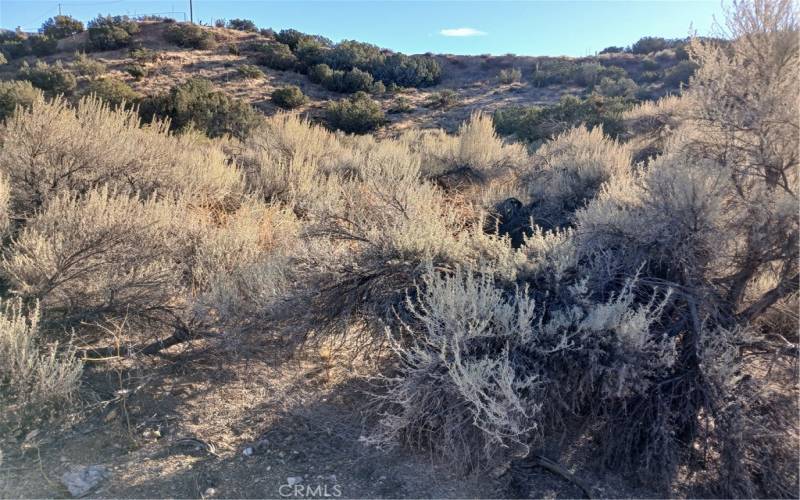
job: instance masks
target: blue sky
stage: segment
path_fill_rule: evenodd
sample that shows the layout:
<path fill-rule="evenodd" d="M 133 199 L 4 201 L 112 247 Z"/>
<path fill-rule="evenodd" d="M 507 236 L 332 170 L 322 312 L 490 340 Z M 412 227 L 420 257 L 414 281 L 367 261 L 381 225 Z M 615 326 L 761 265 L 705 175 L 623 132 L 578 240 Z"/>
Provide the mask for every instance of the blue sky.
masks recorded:
<path fill-rule="evenodd" d="M 609 45 L 629 45 L 642 36 L 686 37 L 692 28 L 700 35 L 709 34 L 715 16 L 720 19 L 723 9 L 720 0 L 576 1 L 455 1 L 437 0 L 397 1 L 379 0 L 365 1 L 315 0 L 274 1 L 266 0 L 194 0 L 194 21 L 212 22 L 216 18 L 251 18 L 259 27 L 290 28 L 326 36 L 332 40 L 353 39 L 408 53 L 500 54 L 581 56 L 594 53 Z M 37 29 L 45 19 L 57 14 L 59 2 L 64 13 L 86 21 L 101 13 L 137 15 L 153 13 L 177 12 L 174 17 L 188 16 L 189 0 L 50 0 L 0 0 L 0 27 L 12 29 L 19 26 L 28 31 Z"/>

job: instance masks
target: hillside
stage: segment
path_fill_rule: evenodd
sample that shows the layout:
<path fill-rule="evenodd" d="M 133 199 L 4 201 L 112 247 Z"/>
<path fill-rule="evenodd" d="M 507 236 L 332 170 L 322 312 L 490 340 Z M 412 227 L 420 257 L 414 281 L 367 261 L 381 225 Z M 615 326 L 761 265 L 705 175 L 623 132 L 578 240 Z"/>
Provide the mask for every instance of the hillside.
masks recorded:
<path fill-rule="evenodd" d="M 475 110 L 490 114 L 499 109 L 511 106 L 546 106 L 554 104 L 564 95 L 588 96 L 592 91 L 592 79 L 599 81 L 599 76 L 578 75 L 577 81 L 557 82 L 577 78 L 573 75 L 563 76 L 584 66 L 595 72 L 597 64 L 620 71 L 614 78 L 630 78 L 642 85 L 627 95 L 631 98 L 653 99 L 678 90 L 674 82 L 668 85 L 662 80 L 680 60 L 674 50 L 666 49 L 657 54 L 609 53 L 595 57 L 579 58 L 524 57 L 511 55 L 501 57 L 441 55 L 433 56 L 441 67 L 441 80 L 435 85 L 419 88 L 408 87 L 389 92 L 377 92 L 372 95 L 386 114 L 386 124 L 378 134 L 389 136 L 408 129 L 439 128 L 454 132 Z M 206 78 L 226 94 L 249 103 L 267 116 L 281 110 L 269 100 L 273 90 L 288 85 L 297 85 L 308 98 L 296 111 L 315 120 L 324 121 L 324 109 L 328 102 L 345 98 L 347 93 L 331 92 L 296 70 L 278 70 L 259 64 L 263 77 L 247 78 L 237 70 L 244 65 L 258 65 L 261 45 L 279 45 L 274 36 L 222 28 L 202 27 L 216 41 L 214 49 L 181 48 L 167 41 L 166 31 L 173 23 L 148 21 L 140 23 L 141 29 L 133 35 L 126 47 L 114 50 L 92 51 L 87 47 L 88 33 L 84 32 L 59 41 L 54 53 L 39 58 L 51 64 L 60 61 L 69 69 L 74 60 L 76 51 L 87 51 L 91 57 L 105 65 L 106 71 L 90 78 L 114 78 L 126 83 L 142 96 L 152 96 L 169 91 L 172 87 L 194 77 Z M 22 59 L 32 64 L 36 57 L 28 56 L 0 67 L 0 79 L 12 80 Z M 148 62 L 141 63 L 131 56 L 131 47 L 153 51 Z M 73 94 L 78 96 L 86 92 L 90 77 L 81 77 Z M 147 76 L 134 77 L 126 70 L 137 63 L 146 69 Z M 519 76 L 503 83 L 498 76 L 501 71 L 520 70 Z M 446 105 L 436 104 L 442 93 L 449 93 Z M 392 112 L 400 100 L 403 112 Z"/>

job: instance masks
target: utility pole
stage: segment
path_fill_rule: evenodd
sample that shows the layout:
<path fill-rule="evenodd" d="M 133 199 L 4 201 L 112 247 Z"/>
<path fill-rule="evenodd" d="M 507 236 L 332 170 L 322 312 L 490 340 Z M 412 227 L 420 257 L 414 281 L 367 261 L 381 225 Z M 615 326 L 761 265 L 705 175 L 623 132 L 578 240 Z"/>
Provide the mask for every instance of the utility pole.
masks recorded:
<path fill-rule="evenodd" d="M 190 23 L 194 24 L 193 23 L 193 7 L 192 0 L 189 0 L 190 14 Z"/>
<path fill-rule="evenodd" d="M 60 16 L 62 15 L 61 4 L 60 2 L 58 5 L 58 15 Z"/>

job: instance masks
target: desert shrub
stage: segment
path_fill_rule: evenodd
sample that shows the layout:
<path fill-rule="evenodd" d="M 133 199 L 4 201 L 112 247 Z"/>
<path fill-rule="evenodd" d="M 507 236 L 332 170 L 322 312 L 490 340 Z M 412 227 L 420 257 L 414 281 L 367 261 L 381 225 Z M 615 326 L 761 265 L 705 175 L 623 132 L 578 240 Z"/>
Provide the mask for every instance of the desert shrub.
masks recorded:
<path fill-rule="evenodd" d="M 8 61 L 5 56 L 1 51 L 0 54 L 0 65 L 4 65 L 8 63 Z"/>
<path fill-rule="evenodd" d="M 94 79 L 107 72 L 107 66 L 103 63 L 93 58 L 82 52 L 76 52 L 71 66 L 78 75 L 85 76 Z"/>
<path fill-rule="evenodd" d="M 373 82 L 373 78 L 371 74 L 360 70 L 356 68 L 346 71 L 336 70 L 332 70 L 330 76 L 320 83 L 327 89 L 335 92 L 346 93 L 353 93 L 361 91 L 366 92 L 372 89 Z"/>
<path fill-rule="evenodd" d="M 613 80 L 610 78 L 605 77 L 600 80 L 596 90 L 602 95 L 608 97 L 632 98 L 636 93 L 638 89 L 638 85 L 631 78 L 621 78 L 617 80 Z"/>
<path fill-rule="evenodd" d="M 299 40 L 293 51 L 300 63 L 299 65 L 301 69 L 306 70 L 311 67 L 321 63 L 325 60 L 326 55 L 330 45 L 314 37 L 306 37 Z"/>
<path fill-rule="evenodd" d="M 64 68 L 60 61 L 50 65 L 43 61 L 37 61 L 34 66 L 29 66 L 26 62 L 21 66 L 17 75 L 18 79 L 30 81 L 36 87 L 51 94 L 69 94 L 74 90 L 77 84 L 75 76 Z"/>
<path fill-rule="evenodd" d="M 436 59 L 428 55 L 418 55 L 410 56 L 395 53 L 386 56 L 382 63 L 372 71 L 374 77 L 388 85 L 393 83 L 402 87 L 426 87 L 438 84 L 441 80 L 442 72 L 441 66 Z"/>
<path fill-rule="evenodd" d="M 653 59 L 648 57 L 647 57 L 642 60 L 641 65 L 642 69 L 646 71 L 656 71 L 661 68 L 661 64 Z"/>
<path fill-rule="evenodd" d="M 33 87 L 31 83 L 27 81 L 10 81 L 8 82 L 0 82 L 0 120 L 4 120 L 12 114 L 18 106 L 24 108 L 28 108 L 35 102 L 43 101 L 44 97 L 41 91 Z"/>
<path fill-rule="evenodd" d="M 155 115 L 170 118 L 173 129 L 193 127 L 203 131 L 212 138 L 227 134 L 240 138 L 246 136 L 251 129 L 256 126 L 260 118 L 258 112 L 245 102 L 232 97 L 221 91 L 215 90 L 211 81 L 199 78 L 193 78 L 182 84 L 175 86 L 167 93 L 149 99 L 143 103 L 144 116 Z"/>
<path fill-rule="evenodd" d="M 165 40 L 181 47 L 207 50 L 216 47 L 217 43 L 213 33 L 210 31 L 198 25 L 186 23 L 188 24 L 176 24 L 168 26 L 164 34 Z"/>
<path fill-rule="evenodd" d="M 246 64 L 237 66 L 237 72 L 245 78 L 250 79 L 260 79 L 265 77 L 264 73 L 261 69 L 254 65 Z"/>
<path fill-rule="evenodd" d="M 307 35 L 299 31 L 292 29 L 283 29 L 275 35 L 275 39 L 282 44 L 287 45 L 292 51 L 296 47 L 300 40 L 309 35 Z"/>
<path fill-rule="evenodd" d="M 639 81 L 643 82 L 650 83 L 658 81 L 661 77 L 660 73 L 656 71 L 643 71 L 639 76 Z"/>
<path fill-rule="evenodd" d="M 352 97 L 334 102 L 330 103 L 326 111 L 326 117 L 330 126 L 335 129 L 350 133 L 365 133 L 375 129 L 382 125 L 384 121 L 384 114 L 379 103 L 373 100 L 364 92 L 357 92 Z"/>
<path fill-rule="evenodd" d="M 459 97 L 457 93 L 449 88 L 444 90 L 432 93 L 426 100 L 425 105 L 427 107 L 435 109 L 447 109 L 458 103 Z"/>
<path fill-rule="evenodd" d="M 391 114 L 410 113 L 416 109 L 409 99 L 403 96 L 401 96 L 394 100 L 391 107 L 386 111 Z"/>
<path fill-rule="evenodd" d="M 301 89 L 299 87 L 291 85 L 292 86 L 287 86 L 276 89 L 271 93 L 271 101 L 281 108 L 289 109 L 293 109 L 303 105 L 307 100 Z"/>
<path fill-rule="evenodd" d="M 155 318 L 171 309 L 180 279 L 180 271 L 170 257 L 175 251 L 170 245 L 174 239 L 166 237 L 177 222 L 178 210 L 168 204 L 140 200 L 129 195 L 117 195 L 104 188 L 79 197 L 69 192 L 58 193 L 34 216 L 14 239 L 3 260 L 2 269 L 10 282 L 13 294 L 26 300 L 38 299 L 44 308 L 46 321 L 67 324 L 127 316 L 132 319 Z"/>
<path fill-rule="evenodd" d="M 217 28 L 225 28 L 226 26 L 226 21 L 223 19 L 215 19 L 213 23 L 213 26 Z"/>
<path fill-rule="evenodd" d="M 57 52 L 58 41 L 56 39 L 45 36 L 30 36 L 27 41 L 32 54 L 38 57 L 42 57 L 51 55 Z"/>
<path fill-rule="evenodd" d="M 603 49 L 599 52 L 600 54 L 617 53 L 621 53 L 625 51 L 624 47 L 618 46 L 610 46 Z"/>
<path fill-rule="evenodd" d="M 308 73 L 308 77 L 312 82 L 321 84 L 325 81 L 333 77 L 333 70 L 326 64 L 317 64 L 309 68 Z"/>
<path fill-rule="evenodd" d="M 281 70 L 289 70 L 294 69 L 297 63 L 297 59 L 288 45 L 280 43 L 263 47 L 261 53 L 258 57 L 258 63 L 272 69 Z"/>
<path fill-rule="evenodd" d="M 550 58 L 536 62 L 531 78 L 531 82 L 537 86 L 543 86 L 569 83 L 574 81 L 576 71 L 579 65 L 573 61 L 565 59 L 560 59 Z"/>
<path fill-rule="evenodd" d="M 0 399 L 2 406 L 0 413 L 0 427 L 11 432 L 42 424 L 53 413 L 75 396 L 80 383 L 82 364 L 76 357 L 74 350 L 68 343 L 63 347 L 55 343 L 47 345 L 39 329 L 40 311 L 38 303 L 25 312 L 20 301 L 12 300 L 4 302 L 4 310 L 0 315 Z"/>
<path fill-rule="evenodd" d="M 139 81 L 148 76 L 149 72 L 146 66 L 141 64 L 135 63 L 133 64 L 129 64 L 124 67 L 125 72 L 126 72 L 136 80 Z"/>
<path fill-rule="evenodd" d="M 232 19 L 227 22 L 227 27 L 230 29 L 252 32 L 257 32 L 258 29 L 254 22 L 248 19 Z"/>
<path fill-rule="evenodd" d="M 622 114 L 628 106 L 621 100 L 617 98 L 607 98 L 596 96 L 583 100 L 573 96 L 563 96 L 557 105 L 544 108 L 534 107 L 511 107 L 498 109 L 494 115 L 495 125 L 499 133 L 506 135 L 514 135 L 523 140 L 533 142 L 549 138 L 573 127 L 582 124 L 591 127 L 602 125 L 605 133 L 613 137 L 618 136 L 624 129 L 622 122 Z"/>
<path fill-rule="evenodd" d="M 160 59 L 161 55 L 160 53 L 151 49 L 140 47 L 136 48 L 130 48 L 128 55 L 135 61 L 140 64 L 151 63 L 156 62 Z"/>
<path fill-rule="evenodd" d="M 542 226 L 551 228 L 565 225 L 575 212 L 598 194 L 603 184 L 616 176 L 624 176 L 631 171 L 631 153 L 622 145 L 606 137 L 600 126 L 590 130 L 584 127 L 577 127 L 566 132 L 543 144 L 535 153 L 532 168 L 523 175 L 522 183 L 526 186 L 533 205 L 534 220 Z"/>
<path fill-rule="evenodd" d="M 40 99 L 34 100 L 30 108 L 9 118 L 3 126 L 4 147 L 0 152 L 0 169 L 11 182 L 11 214 L 22 219 L 29 217 L 60 192 L 80 194 L 107 185 L 119 194 L 137 194 L 148 197 L 156 192 L 178 196 L 190 196 L 198 203 L 218 204 L 229 198 L 241 196 L 243 185 L 239 174 L 226 166 L 222 152 L 203 143 L 197 135 L 186 134 L 179 137 L 170 136 L 165 124 L 157 122 L 145 128 L 140 127 L 139 116 L 132 109 L 114 109 L 99 99 L 85 97 L 72 109 L 62 98 L 48 103 Z"/>
<path fill-rule="evenodd" d="M 670 87 L 678 88 L 682 85 L 688 84 L 690 79 L 694 74 L 698 67 L 697 63 L 690 61 L 682 61 L 666 70 L 663 78 L 664 84 Z"/>
<path fill-rule="evenodd" d="M 84 31 L 84 26 L 82 22 L 67 15 L 60 15 L 51 18 L 45 21 L 39 31 L 45 36 L 56 40 L 65 38 Z"/>
<path fill-rule="evenodd" d="M 128 46 L 131 43 L 132 35 L 139 31 L 139 27 L 137 23 L 126 16 L 99 16 L 88 23 L 88 44 L 91 49 L 100 51 L 107 50 L 112 50 Z"/>
<path fill-rule="evenodd" d="M 503 84 L 509 84 L 513 83 L 520 82 L 522 78 L 522 71 L 518 68 L 513 68 L 509 69 L 505 69 L 501 70 L 498 74 L 498 81 Z"/>
<path fill-rule="evenodd" d="M 92 94 L 114 106 L 119 106 L 125 104 L 134 105 L 142 96 L 135 91 L 125 82 L 115 78 L 109 77 L 104 79 L 93 80 L 86 88 L 85 93 Z"/>
<path fill-rule="evenodd" d="M 668 41 L 660 37 L 643 37 L 633 44 L 630 48 L 630 52 L 637 54 L 647 54 L 657 52 L 669 48 L 669 44 Z"/>

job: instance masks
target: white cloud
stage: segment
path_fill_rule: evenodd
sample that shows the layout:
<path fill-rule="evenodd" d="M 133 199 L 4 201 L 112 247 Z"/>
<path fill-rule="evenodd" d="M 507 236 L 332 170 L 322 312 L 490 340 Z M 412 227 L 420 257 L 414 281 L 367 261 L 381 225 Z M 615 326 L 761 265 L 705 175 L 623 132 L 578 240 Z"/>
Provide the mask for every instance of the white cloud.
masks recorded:
<path fill-rule="evenodd" d="M 441 36 L 452 37 L 463 37 L 482 36 L 488 33 L 472 28 L 466 27 L 461 28 L 443 29 L 439 32 Z"/>

